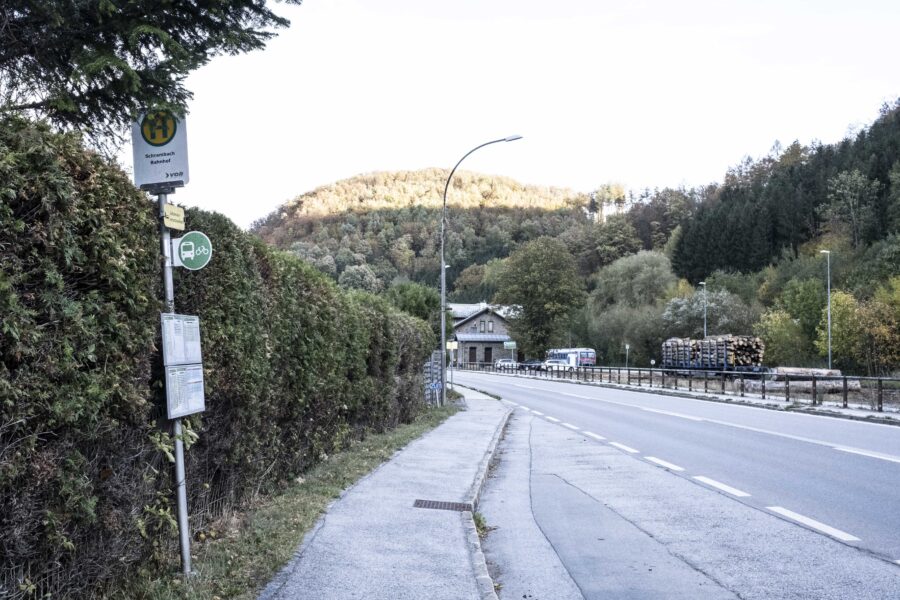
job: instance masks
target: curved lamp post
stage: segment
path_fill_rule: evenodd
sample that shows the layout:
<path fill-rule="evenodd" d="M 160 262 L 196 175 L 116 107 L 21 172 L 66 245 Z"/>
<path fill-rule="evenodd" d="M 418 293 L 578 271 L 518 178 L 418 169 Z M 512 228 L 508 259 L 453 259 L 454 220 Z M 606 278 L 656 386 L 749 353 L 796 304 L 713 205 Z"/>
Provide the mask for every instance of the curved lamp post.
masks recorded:
<path fill-rule="evenodd" d="M 444 189 L 441 219 L 440 250 L 441 280 L 441 344 L 440 348 L 441 356 L 441 405 L 446 405 L 446 275 L 445 252 L 445 235 L 447 192 L 453 175 L 463 160 L 482 147 L 496 143 L 513 141 L 521 139 L 521 135 L 512 135 L 507 137 L 490 141 L 477 146 L 465 154 L 455 165 L 448 176 Z"/>

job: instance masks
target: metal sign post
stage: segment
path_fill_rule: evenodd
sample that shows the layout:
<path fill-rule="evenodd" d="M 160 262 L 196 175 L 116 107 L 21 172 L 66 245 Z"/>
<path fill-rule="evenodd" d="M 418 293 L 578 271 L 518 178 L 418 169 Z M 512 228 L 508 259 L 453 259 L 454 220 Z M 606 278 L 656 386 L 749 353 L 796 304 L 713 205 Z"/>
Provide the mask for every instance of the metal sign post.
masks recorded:
<path fill-rule="evenodd" d="M 184 210 L 166 205 L 167 195 L 189 182 L 186 127 L 183 119 L 166 110 L 157 110 L 141 115 L 132 125 L 132 140 L 134 164 L 134 180 L 136 186 L 157 196 L 160 239 L 163 262 L 163 277 L 166 313 L 174 313 L 173 254 L 169 228 L 184 230 Z M 181 417 L 203 409 L 202 365 L 172 366 L 164 351 L 164 367 L 166 371 L 167 416 L 172 420 L 174 440 L 176 488 L 178 510 L 177 514 L 183 571 L 186 576 L 191 575 L 190 537 L 188 518 L 183 436 Z M 199 355 L 199 324 L 194 335 L 190 336 L 190 349 L 180 348 L 181 354 Z M 162 334 L 164 346 L 172 343 L 172 331 L 167 331 L 164 316 Z M 180 411 L 172 412 L 172 396 L 177 399 Z M 177 392 L 170 389 L 173 384 L 177 385 Z M 171 369 L 178 371 L 170 374 Z"/>
<path fill-rule="evenodd" d="M 183 571 L 186 576 L 191 574 L 190 538 L 189 531 L 183 439 L 181 417 L 173 419 L 173 430 L 175 449 L 176 490 L 178 510 L 178 524 Z M 158 193 L 159 221 L 162 254 L 164 259 L 163 266 L 163 274 L 166 312 L 173 313 L 175 308 L 174 304 L 173 265 L 170 233 L 164 222 L 166 212 L 165 208 L 167 193 Z"/>

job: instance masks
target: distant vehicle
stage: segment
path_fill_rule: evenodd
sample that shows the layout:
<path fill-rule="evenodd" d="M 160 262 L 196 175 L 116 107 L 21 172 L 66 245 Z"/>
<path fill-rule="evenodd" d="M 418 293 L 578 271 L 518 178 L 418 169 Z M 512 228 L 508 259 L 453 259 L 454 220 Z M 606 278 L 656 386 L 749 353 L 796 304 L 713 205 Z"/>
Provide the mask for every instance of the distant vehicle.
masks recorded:
<path fill-rule="evenodd" d="M 547 359 L 552 359 L 565 361 L 569 365 L 573 367 L 593 366 L 597 365 L 596 352 L 593 348 L 562 348 L 560 349 L 550 349 L 547 353 Z"/>
<path fill-rule="evenodd" d="M 548 371 L 573 371 L 574 367 L 566 361 L 561 359 L 548 359 L 542 363 L 542 369 Z"/>
<path fill-rule="evenodd" d="M 519 364 L 519 370 L 533 370 L 538 371 L 542 369 L 543 361 L 539 359 L 529 359 Z"/>
<path fill-rule="evenodd" d="M 518 368 L 518 363 L 511 359 L 498 359 L 494 364 L 495 369 L 507 369 L 514 370 Z"/>

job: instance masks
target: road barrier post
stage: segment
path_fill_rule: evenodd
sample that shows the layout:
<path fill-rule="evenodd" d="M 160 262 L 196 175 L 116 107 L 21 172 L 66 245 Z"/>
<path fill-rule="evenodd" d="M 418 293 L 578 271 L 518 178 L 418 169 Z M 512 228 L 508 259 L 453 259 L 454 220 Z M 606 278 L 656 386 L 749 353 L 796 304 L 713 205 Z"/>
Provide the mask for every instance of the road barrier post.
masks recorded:
<path fill-rule="evenodd" d="M 843 408 L 848 408 L 848 388 L 847 377 L 843 375 L 842 382 L 842 404 Z"/>
<path fill-rule="evenodd" d="M 812 406 L 816 406 L 817 402 L 817 383 L 815 375 L 813 373 L 811 381 L 811 402 Z"/>
<path fill-rule="evenodd" d="M 766 398 L 766 382 L 764 374 L 760 374 L 761 388 L 761 396 L 764 401 Z"/>
<path fill-rule="evenodd" d="M 692 379 L 692 374 L 690 371 L 688 374 L 688 392 L 693 391 Z"/>
<path fill-rule="evenodd" d="M 704 371 L 704 393 L 708 393 L 708 377 L 709 373 L 708 371 Z"/>
<path fill-rule="evenodd" d="M 786 403 L 790 403 L 790 380 L 789 375 L 785 375 L 785 399 Z"/>
<path fill-rule="evenodd" d="M 664 369 L 661 374 L 661 386 L 664 390 L 665 386 L 665 375 L 666 373 Z"/>
<path fill-rule="evenodd" d="M 745 390 L 745 382 L 744 375 L 745 374 L 741 373 L 740 378 L 740 396 L 744 398 Z"/>
<path fill-rule="evenodd" d="M 883 380 L 880 378 L 878 378 L 877 383 L 878 383 L 877 394 L 877 412 L 883 412 Z"/>

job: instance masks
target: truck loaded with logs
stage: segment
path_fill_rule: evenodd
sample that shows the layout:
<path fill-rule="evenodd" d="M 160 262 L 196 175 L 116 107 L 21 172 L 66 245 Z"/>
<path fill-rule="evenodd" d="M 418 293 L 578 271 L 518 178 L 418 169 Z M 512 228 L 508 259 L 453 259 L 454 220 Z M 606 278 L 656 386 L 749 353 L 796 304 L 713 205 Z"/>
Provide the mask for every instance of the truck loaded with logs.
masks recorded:
<path fill-rule="evenodd" d="M 671 338 L 662 343 L 662 369 L 728 371 L 765 372 L 766 368 L 762 366 L 764 351 L 764 343 L 760 338 L 751 336 L 738 336 L 730 335 L 709 336 L 703 339 Z"/>

